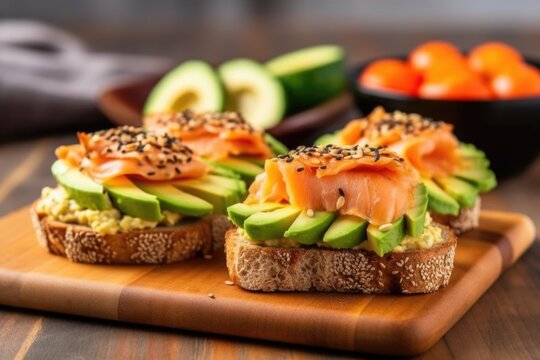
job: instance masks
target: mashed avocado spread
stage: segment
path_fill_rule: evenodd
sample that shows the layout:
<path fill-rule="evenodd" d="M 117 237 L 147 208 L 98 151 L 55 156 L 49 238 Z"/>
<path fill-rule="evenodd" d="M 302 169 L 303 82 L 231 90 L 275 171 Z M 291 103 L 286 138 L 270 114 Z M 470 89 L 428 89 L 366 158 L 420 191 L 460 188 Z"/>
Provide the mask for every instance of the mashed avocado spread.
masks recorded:
<path fill-rule="evenodd" d="M 66 191 L 60 186 L 55 188 L 45 187 L 42 191 L 41 197 L 36 204 L 36 211 L 40 214 L 44 214 L 50 216 L 55 220 L 67 223 L 71 223 L 88 226 L 98 233 L 105 234 L 110 234 L 123 233 L 137 230 L 150 229 L 157 227 L 160 223 L 166 226 L 173 226 L 179 223 L 182 218 L 180 214 L 167 211 L 163 211 L 163 220 L 160 222 L 148 221 L 138 218 L 125 215 L 115 208 L 111 208 L 106 210 L 93 210 L 81 207 L 72 199 L 70 199 Z"/>

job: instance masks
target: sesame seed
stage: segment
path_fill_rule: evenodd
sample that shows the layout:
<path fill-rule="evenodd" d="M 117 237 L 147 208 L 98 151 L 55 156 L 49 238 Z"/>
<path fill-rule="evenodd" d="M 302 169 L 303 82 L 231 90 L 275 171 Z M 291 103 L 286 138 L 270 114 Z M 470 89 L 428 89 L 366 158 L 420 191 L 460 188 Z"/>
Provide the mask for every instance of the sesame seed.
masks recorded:
<path fill-rule="evenodd" d="M 312 217 L 314 216 L 314 212 L 313 209 L 309 208 L 306 210 L 306 214 L 308 217 Z"/>
<path fill-rule="evenodd" d="M 392 229 L 393 225 L 390 223 L 385 223 L 387 224 L 380 225 L 378 229 L 383 232 L 386 232 Z"/>
<path fill-rule="evenodd" d="M 336 209 L 338 210 L 342 208 L 345 204 L 345 200 L 344 196 L 339 196 L 336 202 Z"/>
<path fill-rule="evenodd" d="M 299 167 L 301 168 L 297 168 L 296 171 L 298 172 L 302 172 L 304 169 L 304 167 Z"/>
<path fill-rule="evenodd" d="M 234 284 L 234 282 L 230 280 L 226 280 L 224 283 L 229 286 L 233 286 Z"/>
<path fill-rule="evenodd" d="M 208 260 L 213 258 L 214 257 L 210 254 L 205 254 L 203 257 Z"/>
<path fill-rule="evenodd" d="M 345 196 L 344 190 L 341 188 L 339 188 L 338 191 L 340 195 L 341 196 Z"/>
<path fill-rule="evenodd" d="M 214 299 L 215 299 L 215 295 L 213 293 L 209 293 L 208 296 L 209 298 Z"/>

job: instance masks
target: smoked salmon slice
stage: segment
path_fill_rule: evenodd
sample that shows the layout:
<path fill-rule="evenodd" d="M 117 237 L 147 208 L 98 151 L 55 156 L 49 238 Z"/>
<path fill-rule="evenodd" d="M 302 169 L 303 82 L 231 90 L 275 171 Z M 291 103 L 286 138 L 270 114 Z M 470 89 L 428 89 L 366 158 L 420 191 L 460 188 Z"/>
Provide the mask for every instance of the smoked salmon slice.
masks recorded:
<path fill-rule="evenodd" d="M 273 202 L 288 203 L 303 209 L 322 210 L 360 217 L 376 225 L 391 223 L 403 215 L 412 204 L 414 195 L 414 189 L 419 183 L 420 179 L 417 172 L 395 153 L 383 147 L 360 146 L 342 147 L 329 145 L 325 146 L 301 147 L 283 155 L 265 161 L 265 172 L 259 175 L 251 186 L 248 197 L 245 202 L 249 204 L 256 203 Z"/>
<path fill-rule="evenodd" d="M 462 163 L 459 154 L 459 142 L 452 132 L 453 128 L 451 124 L 424 118 L 417 114 L 408 114 L 398 111 L 388 114 L 382 107 L 378 107 L 365 118 L 353 120 L 347 124 L 343 130 L 338 133 L 337 143 L 341 145 L 360 145 L 369 144 L 373 146 L 386 146 L 391 150 L 396 152 L 416 168 L 422 177 L 431 178 L 439 176 L 443 177 L 451 174 L 461 167 Z"/>
<path fill-rule="evenodd" d="M 190 111 L 178 112 L 180 113 L 159 114 L 146 117 L 143 122 L 146 130 L 160 134 L 167 134 L 179 139 L 197 154 L 205 158 L 216 160 L 227 158 L 233 156 L 246 156 L 264 159 L 272 156 L 272 151 L 264 139 L 264 133 L 253 128 L 247 123 L 239 113 L 233 112 L 216 113 L 208 112 L 196 114 Z"/>
<path fill-rule="evenodd" d="M 56 149 L 56 156 L 60 159 L 65 161 L 75 168 L 80 169 L 96 180 L 102 181 L 124 175 L 138 176 L 145 179 L 159 181 L 187 178 L 197 178 L 203 176 L 207 171 L 207 166 L 186 146 L 174 137 L 147 133 L 141 128 L 124 126 L 91 133 L 77 133 L 79 144 L 62 146 Z"/>

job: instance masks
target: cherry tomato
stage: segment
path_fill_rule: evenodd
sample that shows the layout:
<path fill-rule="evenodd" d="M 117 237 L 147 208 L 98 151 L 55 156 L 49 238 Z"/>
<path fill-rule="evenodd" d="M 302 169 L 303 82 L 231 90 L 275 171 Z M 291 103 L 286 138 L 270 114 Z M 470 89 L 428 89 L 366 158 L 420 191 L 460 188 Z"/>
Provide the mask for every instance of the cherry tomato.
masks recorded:
<path fill-rule="evenodd" d="M 457 48 L 449 42 L 441 41 L 430 41 L 422 44 L 415 48 L 409 55 L 409 62 L 414 69 L 419 72 L 424 72 L 438 63 L 443 62 L 464 62 L 465 60 L 463 56 Z"/>
<path fill-rule="evenodd" d="M 358 80 L 361 85 L 365 87 L 377 90 L 390 91 L 406 94 L 412 96 L 416 95 L 417 89 L 420 83 L 420 76 L 404 61 L 396 59 L 381 59 L 371 63 L 361 74 Z"/>
<path fill-rule="evenodd" d="M 475 47 L 469 54 L 468 59 L 468 63 L 471 69 L 486 76 L 491 77 L 504 70 L 509 67 L 513 67 L 522 62 L 524 60 L 518 51 L 506 44 L 498 42 L 488 42 Z"/>
<path fill-rule="evenodd" d="M 512 67 L 508 67 L 492 78 L 491 83 L 492 90 L 497 97 L 503 99 L 525 97 L 540 96 L 540 72 L 537 68 L 524 64 L 523 64 Z"/>
<path fill-rule="evenodd" d="M 436 76 L 432 76 L 425 79 L 418 91 L 419 96 L 423 98 L 438 99 L 488 99 L 492 97 L 489 87 L 479 75 L 469 70 L 463 70 L 437 73 Z"/>

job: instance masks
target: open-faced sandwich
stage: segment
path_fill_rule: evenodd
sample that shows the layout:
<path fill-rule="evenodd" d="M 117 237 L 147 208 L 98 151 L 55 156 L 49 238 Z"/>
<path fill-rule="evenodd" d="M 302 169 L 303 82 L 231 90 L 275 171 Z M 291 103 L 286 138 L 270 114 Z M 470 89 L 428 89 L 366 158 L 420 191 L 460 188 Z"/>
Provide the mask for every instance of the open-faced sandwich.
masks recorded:
<path fill-rule="evenodd" d="M 265 159 L 289 151 L 286 147 L 270 135 L 265 133 L 261 130 L 256 130 L 244 120 L 241 114 L 234 112 L 210 112 L 194 113 L 188 110 L 183 112 L 152 115 L 145 117 L 143 122 L 146 130 L 160 134 L 167 134 L 181 140 L 183 144 L 189 147 L 198 155 L 210 163 L 214 173 L 225 176 L 239 176 L 249 184 L 254 180 L 255 176 L 262 172 Z"/>
<path fill-rule="evenodd" d="M 460 143 L 452 132 L 452 125 L 444 122 L 424 118 L 417 114 L 408 114 L 398 111 L 388 114 L 382 107 L 378 107 L 365 118 L 353 120 L 347 124 L 345 128 L 333 134 L 323 135 L 316 144 L 357 145 L 386 146 L 400 155 L 405 161 L 418 170 L 427 189 L 429 200 L 428 208 L 434 220 L 448 225 L 458 234 L 477 226 L 481 204 L 479 194 L 493 189 L 496 185 L 496 177 L 489 167 L 489 162 L 482 151 L 470 144 Z"/>
<path fill-rule="evenodd" d="M 175 137 L 148 133 L 141 128 L 124 126 L 94 133 L 78 133 L 79 144 L 59 147 L 56 151 L 58 159 L 52 166 L 52 172 L 58 183 L 57 187 L 43 189 L 41 198 L 36 201 L 32 208 L 32 216 L 39 242 L 52 253 L 65 256 L 72 261 L 90 263 L 137 263 L 173 263 L 202 254 L 208 254 L 223 246 L 225 230 L 231 226 L 225 215 L 227 207 L 243 199 L 246 191 L 244 181 L 210 174 L 208 165 Z"/>
<path fill-rule="evenodd" d="M 450 229 L 433 221 L 427 210 L 428 200 L 427 191 L 416 170 L 395 153 L 381 147 L 362 146 L 344 147 L 327 146 L 300 147 L 286 154 L 267 160 L 265 164 L 265 172 L 259 175 L 251 186 L 246 200 L 228 208 L 229 219 L 238 227 L 229 230 L 226 235 L 227 265 L 231 279 L 243 289 L 265 291 L 327 291 L 373 293 L 428 293 L 447 285 L 452 271 L 457 238 Z"/>

